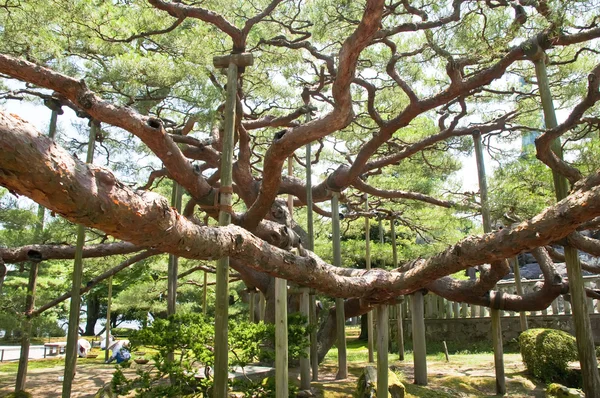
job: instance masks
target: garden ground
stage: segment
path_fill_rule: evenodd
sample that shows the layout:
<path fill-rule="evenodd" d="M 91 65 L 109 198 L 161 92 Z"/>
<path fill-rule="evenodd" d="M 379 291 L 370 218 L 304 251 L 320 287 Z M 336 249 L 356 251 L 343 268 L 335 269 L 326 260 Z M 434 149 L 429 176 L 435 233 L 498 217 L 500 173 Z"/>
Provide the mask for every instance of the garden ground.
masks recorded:
<path fill-rule="evenodd" d="M 428 387 L 420 387 L 412 384 L 412 353 L 408 351 L 404 362 L 398 361 L 398 354 L 389 354 L 390 366 L 400 374 L 407 388 L 407 398 L 417 397 L 436 398 L 467 397 L 488 397 L 495 396 L 495 378 L 492 353 L 480 348 L 467 351 L 459 351 L 449 346 L 451 354 L 447 363 L 443 354 L 433 343 L 428 350 Z M 313 384 L 313 388 L 319 391 L 319 396 L 325 398 L 349 398 L 355 390 L 358 377 L 361 371 L 367 364 L 367 351 L 365 342 L 356 340 L 356 334 L 350 330 L 348 344 L 349 377 L 345 380 L 334 380 L 337 369 L 337 351 L 332 349 L 320 367 L 319 382 Z M 60 396 L 62 385 L 61 378 L 63 374 L 62 358 L 30 361 L 28 379 L 28 389 L 34 397 L 47 398 Z M 94 397 L 95 392 L 111 380 L 114 365 L 103 364 L 103 358 L 99 357 L 95 359 L 79 359 L 78 364 L 78 371 L 74 381 L 72 398 Z M 505 356 L 505 368 L 508 397 L 544 397 L 544 386 L 534 382 L 527 377 L 520 354 L 509 348 Z M 0 364 L 0 398 L 13 391 L 17 366 L 16 362 Z M 133 364 L 132 371 L 134 367 L 143 365 Z"/>

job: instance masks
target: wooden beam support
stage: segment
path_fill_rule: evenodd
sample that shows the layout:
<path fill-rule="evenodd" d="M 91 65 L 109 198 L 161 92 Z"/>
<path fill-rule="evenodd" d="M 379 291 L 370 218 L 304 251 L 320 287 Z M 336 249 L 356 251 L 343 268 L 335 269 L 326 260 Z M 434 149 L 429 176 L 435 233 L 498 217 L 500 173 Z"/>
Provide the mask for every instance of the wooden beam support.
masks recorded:
<path fill-rule="evenodd" d="M 399 360 L 404 360 L 404 342 L 403 331 L 402 312 L 402 308 L 401 304 L 396 304 L 397 312 L 397 341 L 399 356 Z M 393 264 L 394 269 L 398 268 L 398 263 L 397 246 L 395 226 L 395 218 L 392 218 L 390 222 L 392 242 Z M 404 300 L 404 296 L 400 296 L 400 301 Z"/>
<path fill-rule="evenodd" d="M 275 278 L 275 346 L 276 344 L 275 352 L 276 356 L 275 361 L 275 368 L 276 398 L 287 398 L 289 393 L 288 388 L 288 334 L 287 311 L 287 282 L 285 279 Z"/>
<path fill-rule="evenodd" d="M 522 289 L 520 270 L 517 255 L 514 258 L 514 269 L 513 269 L 517 294 L 521 296 L 523 295 L 523 287 Z M 520 323 L 521 331 L 524 331 L 528 329 L 528 325 L 527 316 L 525 311 L 519 312 L 520 319 Z"/>
<path fill-rule="evenodd" d="M 370 310 L 367 314 L 367 329 L 368 351 L 368 362 L 373 364 L 374 360 L 374 343 L 373 338 L 374 334 L 373 321 L 373 312 Z M 370 239 L 370 219 L 368 215 L 365 218 L 365 253 L 366 269 L 369 270 L 371 269 L 371 262 Z M 368 201 L 368 194 L 365 194 L 365 210 L 368 214 L 370 211 Z"/>
<path fill-rule="evenodd" d="M 582 277 L 581 266 L 577 249 L 565 244 L 564 248 L 571 300 L 579 358 L 581 366 L 583 379 L 583 387 L 586 397 L 600 397 L 600 379 L 595 351 L 594 342 L 586 299 L 586 295 Z M 532 58 L 534 65 L 540 93 L 546 127 L 550 129 L 557 127 L 557 122 L 546 69 L 546 54 L 538 47 L 537 52 Z M 567 178 L 553 171 L 553 177 L 557 202 L 563 199 L 568 195 L 569 189 Z M 563 156 L 560 139 L 556 139 L 552 144 L 552 150 L 561 160 Z"/>
<path fill-rule="evenodd" d="M 237 100 L 238 78 L 238 68 L 252 64 L 252 56 L 246 57 L 241 54 L 233 54 L 225 57 L 213 57 L 213 64 L 218 67 L 227 67 L 227 82 L 225 114 L 220 172 L 220 197 L 219 226 L 229 225 L 231 221 L 232 191 L 232 169 Z M 228 321 L 229 295 L 228 291 L 229 285 L 229 257 L 222 257 L 217 262 L 215 297 L 216 301 L 215 314 L 215 361 L 214 398 L 227 398 L 228 394 Z"/>
<path fill-rule="evenodd" d="M 389 313 L 387 305 L 382 304 L 377 306 L 376 313 L 377 311 L 377 322 L 378 326 L 377 331 L 377 398 L 388 398 L 388 342 L 389 336 L 388 317 Z"/>
<path fill-rule="evenodd" d="M 335 379 L 346 379 L 348 375 L 347 354 L 346 345 L 345 322 L 344 298 L 336 298 L 336 316 L 337 338 L 338 362 L 338 372 Z M 340 228 L 339 205 L 339 192 L 332 192 L 331 206 L 332 212 L 333 253 L 334 267 L 341 267 L 341 237 Z"/>
<path fill-rule="evenodd" d="M 106 337 L 105 338 L 105 361 L 108 361 L 109 357 L 109 352 L 108 348 L 110 344 L 111 318 L 112 291 L 113 283 L 113 277 L 111 276 L 109 277 L 108 286 L 107 309 L 106 323 L 105 328 Z"/>
<path fill-rule="evenodd" d="M 255 321 L 255 302 L 256 290 L 253 288 L 248 290 L 248 300 L 249 306 L 248 304 L 249 318 L 249 322 L 254 323 Z"/>
<path fill-rule="evenodd" d="M 425 386 L 428 384 L 427 375 L 426 341 L 425 334 L 424 309 L 424 299 L 422 291 L 418 291 L 413 293 L 410 301 L 411 305 L 413 345 L 414 365 L 414 383 L 418 385 Z"/>
<path fill-rule="evenodd" d="M 506 394 L 506 387 L 504 367 L 503 348 L 501 320 L 500 315 L 500 311 L 496 309 L 491 309 L 491 318 L 492 336 L 494 352 L 494 358 L 496 381 L 496 388 L 497 394 Z M 473 134 L 477 166 L 480 192 L 482 215 L 484 233 L 488 233 L 492 231 L 487 191 L 487 181 L 486 179 L 482 140 L 480 132 Z"/>
<path fill-rule="evenodd" d="M 310 350 L 310 346 L 307 346 L 304 353 L 305 357 L 300 357 L 300 390 L 310 390 L 311 386 L 311 377 Z M 300 289 L 300 311 L 306 318 L 308 321 L 310 318 L 310 309 L 309 292 L 309 288 L 304 287 Z"/>
<path fill-rule="evenodd" d="M 307 216 L 307 230 L 308 240 L 306 248 L 311 251 L 314 251 L 314 227 L 312 185 L 312 163 L 311 147 L 312 143 L 308 143 L 305 147 L 306 151 L 305 167 L 306 175 L 306 194 Z M 318 357 L 317 332 L 316 299 L 315 294 L 309 294 L 309 322 L 313 329 L 310 335 L 310 360 L 312 372 L 312 381 L 318 381 L 318 370 L 319 366 Z M 305 122 L 309 123 L 311 119 L 311 115 L 309 111 L 305 117 Z"/>
<path fill-rule="evenodd" d="M 82 225 L 78 225 L 77 232 L 76 249 L 72 279 L 72 288 L 67 339 L 67 344 L 65 352 L 65 364 L 62 394 L 62 398 L 70 398 L 71 394 L 72 384 L 76 369 L 77 354 L 78 346 L 79 323 L 81 304 L 81 296 L 80 292 L 83 272 L 83 248 L 85 241 L 85 227 Z M 99 122 L 92 120 L 90 130 L 87 154 L 86 159 L 86 163 L 92 163 L 96 136 L 100 133 L 100 126 Z"/>

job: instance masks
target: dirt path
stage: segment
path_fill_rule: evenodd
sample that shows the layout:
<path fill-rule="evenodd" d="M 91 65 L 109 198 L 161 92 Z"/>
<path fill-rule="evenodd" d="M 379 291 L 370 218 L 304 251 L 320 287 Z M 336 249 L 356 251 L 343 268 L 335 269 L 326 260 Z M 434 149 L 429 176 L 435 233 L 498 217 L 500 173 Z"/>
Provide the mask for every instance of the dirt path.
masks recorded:
<path fill-rule="evenodd" d="M 71 398 L 93 398 L 98 390 L 111 380 L 115 366 L 107 364 L 78 364 L 77 373 L 73 381 Z M 31 393 L 33 397 L 40 398 L 51 398 L 60 397 L 62 392 L 62 377 L 65 368 L 61 366 L 50 368 L 33 369 L 28 371 L 27 384 L 27 391 Z M 10 373 L 0 372 L 0 397 L 5 396 L 14 391 L 14 373 Z"/>

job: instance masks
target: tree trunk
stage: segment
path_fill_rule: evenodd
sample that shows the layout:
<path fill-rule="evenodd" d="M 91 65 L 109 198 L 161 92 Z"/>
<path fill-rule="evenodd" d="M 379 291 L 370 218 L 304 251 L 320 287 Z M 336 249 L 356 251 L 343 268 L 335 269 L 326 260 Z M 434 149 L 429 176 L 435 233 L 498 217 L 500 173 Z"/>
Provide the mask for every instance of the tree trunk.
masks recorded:
<path fill-rule="evenodd" d="M 361 325 L 360 334 L 357 340 L 363 341 L 367 341 L 368 339 L 368 319 L 367 314 L 364 314 L 360 316 L 360 327 Z"/>
<path fill-rule="evenodd" d="M 336 341 L 337 326 L 336 325 L 336 312 L 335 307 L 329 310 L 326 318 L 321 324 L 317 335 L 318 349 L 318 359 L 320 363 L 323 360 L 326 354 Z M 365 314 L 373 308 L 358 299 L 347 299 L 344 306 L 346 319 Z"/>
<path fill-rule="evenodd" d="M 86 324 L 84 332 L 84 336 L 94 336 L 95 334 L 94 332 L 96 323 L 100 316 L 100 299 L 96 293 L 92 293 L 87 295 L 86 305 L 87 307 L 87 315 Z"/>

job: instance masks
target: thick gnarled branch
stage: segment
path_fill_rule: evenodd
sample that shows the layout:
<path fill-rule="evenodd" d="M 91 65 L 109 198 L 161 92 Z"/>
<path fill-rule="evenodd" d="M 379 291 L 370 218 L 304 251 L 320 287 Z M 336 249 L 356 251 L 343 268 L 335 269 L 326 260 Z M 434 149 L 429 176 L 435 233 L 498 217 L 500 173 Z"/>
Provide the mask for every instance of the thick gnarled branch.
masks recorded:
<path fill-rule="evenodd" d="M 171 208 L 165 198 L 151 192 L 136 192 L 118 183 L 106 170 L 85 164 L 73 158 L 47 138 L 37 133 L 31 125 L 0 112 L 0 149 L 5 155 L 0 158 L 0 184 L 17 193 L 27 196 L 72 221 L 101 230 L 119 239 L 160 251 L 191 259 L 214 259 L 227 256 L 242 260 L 250 267 L 258 271 L 287 279 L 337 297 L 363 297 L 375 301 L 382 301 L 423 288 L 434 280 L 470 267 L 503 260 L 524 251 L 558 241 L 576 230 L 579 225 L 600 215 L 600 173 L 579 182 L 568 197 L 529 220 L 510 228 L 477 237 L 469 237 L 428 259 L 418 259 L 392 271 L 378 269 L 358 270 L 332 267 L 308 251 L 303 258 L 271 245 L 238 226 L 218 227 L 198 226 Z"/>

